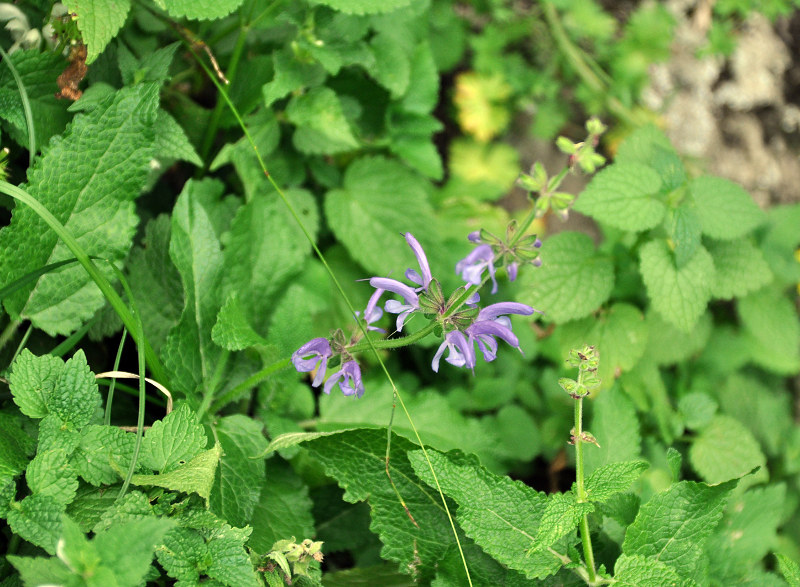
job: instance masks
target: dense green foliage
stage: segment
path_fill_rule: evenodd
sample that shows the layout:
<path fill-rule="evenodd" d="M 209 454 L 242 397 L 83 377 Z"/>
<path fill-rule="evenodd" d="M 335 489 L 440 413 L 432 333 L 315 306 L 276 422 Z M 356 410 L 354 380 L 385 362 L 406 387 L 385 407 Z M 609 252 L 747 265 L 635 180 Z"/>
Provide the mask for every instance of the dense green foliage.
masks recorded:
<path fill-rule="evenodd" d="M 650 63 L 668 58 L 674 19 L 660 3 L 641 3 L 621 23 L 595 0 L 524 2 L 497 0 L 239 0 L 68 0 L 63 11 L 42 0 L 19 7 L 0 67 L 0 118 L 6 180 L 0 181 L 0 530 L 8 546 L 0 566 L 0 586 L 49 584 L 82 585 L 439 585 L 800 585 L 800 438 L 789 381 L 800 373 L 800 324 L 796 306 L 800 269 L 800 204 L 762 211 L 739 185 L 688 167 L 639 101 Z M 481 238 L 496 245 L 498 293 L 481 288 L 483 305 L 513 300 L 539 311 L 511 318 L 520 351 L 507 337 L 491 362 L 480 352 L 473 370 L 430 360 L 458 318 L 478 323 L 454 266 L 474 249 L 466 236 L 482 229 Z M 393 315 L 374 323 L 396 336 L 364 331 L 370 276 L 401 278 L 414 261 L 423 246 L 435 279 L 397 337 Z M 296 369 L 298 347 L 327 336 L 344 361 L 352 352 L 363 376 L 363 398 L 324 393 Z M 537 164 L 524 174 L 511 132 L 555 141 L 564 156 L 561 170 Z M 752 2 L 717 2 L 718 28 L 757 9 Z M 573 210 L 593 220 L 598 234 L 552 230 Z M 517 181 L 530 198 L 522 211 L 502 199 Z M 559 191 L 572 173 L 592 177 L 580 195 Z M 766 7 L 768 17 L 784 14 L 791 3 L 775 0 Z M 603 149 L 601 118 L 614 136 L 613 154 Z M 446 310 L 423 312 L 441 289 Z M 138 389 L 116 380 L 139 374 Z"/>

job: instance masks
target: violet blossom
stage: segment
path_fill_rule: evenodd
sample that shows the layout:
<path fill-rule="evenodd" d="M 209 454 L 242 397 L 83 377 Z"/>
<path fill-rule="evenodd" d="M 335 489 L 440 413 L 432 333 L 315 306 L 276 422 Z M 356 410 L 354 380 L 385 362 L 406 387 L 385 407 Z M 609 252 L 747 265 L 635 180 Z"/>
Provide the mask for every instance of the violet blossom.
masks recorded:
<path fill-rule="evenodd" d="M 328 360 L 333 354 L 328 339 L 319 337 L 313 339 L 301 346 L 298 350 L 293 353 L 291 360 L 298 372 L 310 372 L 316 369 L 317 371 L 312 383 L 312 387 L 318 387 L 323 381 L 325 374 Z"/>
<path fill-rule="evenodd" d="M 419 286 L 415 291 L 427 290 L 428 286 L 432 279 L 432 276 L 426 255 L 420 244 L 411 233 L 406 233 L 405 236 L 407 242 L 416 256 L 422 275 L 410 268 L 406 270 L 405 275 L 406 278 Z"/>
<path fill-rule="evenodd" d="M 482 275 L 487 266 L 492 283 L 492 294 L 496 293 L 498 288 L 497 282 L 495 277 L 494 256 L 494 252 L 491 246 L 487 244 L 480 244 L 463 259 L 456 264 L 456 273 L 460 273 L 463 280 L 472 285 L 480 285 L 482 280 Z"/>
<path fill-rule="evenodd" d="M 528 315 L 533 314 L 536 310 L 528 305 L 514 302 L 503 302 L 490 305 L 480 310 L 474 322 L 465 331 L 469 339 L 470 348 L 476 342 L 485 360 L 489 362 L 495 359 L 498 345 L 495 337 L 500 338 L 513 347 L 521 351 L 518 339 L 512 332 L 510 319 L 505 315 L 510 314 Z"/>
<path fill-rule="evenodd" d="M 339 371 L 333 375 L 326 381 L 323 389 L 324 393 L 329 394 L 332 387 L 338 382 L 340 389 L 345 396 L 350 396 L 354 395 L 359 398 L 363 396 L 364 392 L 360 368 L 356 361 L 351 360 L 344 363 Z"/>
<path fill-rule="evenodd" d="M 465 338 L 464 333 L 454 329 L 446 334 L 444 340 L 438 349 L 432 361 L 432 367 L 433 371 L 438 373 L 440 359 L 445 350 L 449 350 L 448 356 L 444 360 L 457 367 L 466 367 L 473 369 L 475 365 L 475 356 L 472 343 Z"/>
<path fill-rule="evenodd" d="M 385 290 L 378 287 L 371 296 L 363 313 L 363 317 L 366 322 L 368 330 L 373 331 L 386 332 L 382 329 L 372 325 L 382 317 L 383 311 L 377 304 L 377 303 Z M 360 316 L 360 312 L 356 312 L 356 316 Z"/>

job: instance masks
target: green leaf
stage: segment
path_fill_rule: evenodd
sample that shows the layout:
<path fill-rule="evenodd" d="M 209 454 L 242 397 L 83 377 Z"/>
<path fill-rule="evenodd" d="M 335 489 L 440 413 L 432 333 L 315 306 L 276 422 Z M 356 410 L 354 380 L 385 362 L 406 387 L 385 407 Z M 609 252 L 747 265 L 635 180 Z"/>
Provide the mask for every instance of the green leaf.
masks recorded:
<path fill-rule="evenodd" d="M 785 506 L 786 492 L 786 484 L 775 484 L 765 487 L 751 489 L 744 493 L 733 497 L 717 530 L 709 539 L 705 549 L 710 559 L 711 575 L 724 584 L 736 583 L 759 563 L 777 541 L 777 529 L 781 521 L 781 512 Z"/>
<path fill-rule="evenodd" d="M 57 558 L 37 557 L 24 557 L 13 555 L 8 555 L 8 560 L 18 571 L 25 585 L 65 585 L 73 579 L 74 575 L 64 562 Z"/>
<path fill-rule="evenodd" d="M 584 447 L 584 464 L 586 473 L 590 473 L 605 465 L 624 462 L 638 458 L 641 453 L 641 441 L 640 426 L 634 405 L 626 394 L 621 390 L 618 384 L 609 389 L 601 391 L 590 405 L 591 423 L 589 430 L 596 438 L 600 446 L 588 445 Z"/>
<path fill-rule="evenodd" d="M 616 155 L 615 161 L 619 163 L 637 163 L 653 168 L 659 175 L 663 183 L 665 190 L 670 191 L 676 189 L 686 181 L 686 172 L 680 158 L 669 140 L 663 132 L 653 125 L 646 125 L 631 133 L 621 144 Z"/>
<path fill-rule="evenodd" d="M 345 116 L 339 98 L 334 91 L 326 87 L 317 87 L 291 99 L 286 110 L 287 119 L 297 126 L 293 136 L 293 144 L 301 152 L 307 154 L 334 154 L 354 150 L 360 145 L 355 137 Z"/>
<path fill-rule="evenodd" d="M 689 451 L 689 459 L 693 467 L 703 479 L 710 483 L 718 483 L 741 477 L 756 467 L 765 467 L 766 458 L 756 440 L 748 429 L 736 419 L 723 415 L 718 415 L 713 418 L 709 424 L 695 439 Z"/>
<path fill-rule="evenodd" d="M 651 309 L 647 313 L 645 318 L 648 334 L 648 342 L 645 356 L 659 365 L 667 365 L 681 362 L 698 353 L 705 348 L 712 329 L 712 321 L 710 316 L 707 312 L 702 315 L 693 329 L 687 333 L 662 318 L 658 312 Z"/>
<path fill-rule="evenodd" d="M 664 491 L 655 495 L 641 507 L 635 520 L 627 529 L 622 547 L 623 554 L 630 556 L 640 555 L 663 563 L 674 569 L 684 580 L 692 578 L 702 555 L 705 542 L 721 519 L 723 509 L 737 481 L 733 480 L 723 484 L 712 486 L 701 483 L 685 481 L 674 484 Z"/>
<path fill-rule="evenodd" d="M 400 234 L 411 232 L 424 247 L 435 247 L 439 241 L 435 227 L 431 221 L 433 214 L 427 195 L 428 182 L 395 161 L 379 157 L 363 157 L 351 164 L 345 173 L 343 189 L 334 190 L 327 193 L 324 208 L 327 219 L 336 236 L 345 246 L 352 257 L 366 269 L 376 275 L 385 275 L 389 270 L 413 266 L 405 259 L 414 258 Z"/>
<path fill-rule="evenodd" d="M 272 81 L 264 85 L 263 90 L 265 105 L 268 109 L 276 101 L 297 90 L 320 85 L 327 77 L 325 69 L 318 62 L 308 63 L 300 59 L 291 51 L 287 50 L 276 50 L 273 55 L 275 73 Z"/>
<path fill-rule="evenodd" d="M 570 349 L 581 347 L 589 341 L 595 346 L 600 357 L 600 364 L 597 373 L 604 388 L 610 387 L 621 374 L 634 368 L 645 352 L 649 335 L 647 326 L 640 311 L 633 306 L 623 303 L 617 303 L 597 316 L 569 322 L 563 325 L 558 335 L 563 357 L 567 358 Z"/>
<path fill-rule="evenodd" d="M 12 505 L 7 517 L 8 524 L 13 532 L 29 542 L 44 549 L 50 554 L 55 554 L 56 545 L 61 531 L 61 523 L 64 505 L 58 502 L 52 496 L 36 495 L 29 495 L 19 502 Z"/>
<path fill-rule="evenodd" d="M 310 0 L 316 4 L 322 4 L 342 12 L 350 14 L 376 14 L 390 12 L 408 6 L 412 0 L 384 0 L 380 2 L 374 2 L 371 0 Z"/>
<path fill-rule="evenodd" d="M 542 514 L 533 548 L 537 551 L 548 548 L 561 538 L 577 528 L 583 516 L 594 511 L 594 505 L 590 503 L 579 503 L 574 493 L 555 493 L 548 496 L 545 510 Z"/>
<path fill-rule="evenodd" d="M 678 403 L 678 407 L 684 418 L 686 427 L 692 430 L 698 430 L 707 427 L 717 412 L 718 406 L 716 402 L 704 392 L 692 392 L 681 397 Z"/>
<path fill-rule="evenodd" d="M 180 18 L 185 17 L 190 19 L 203 20 L 215 20 L 227 16 L 240 7 L 244 0 L 156 0 L 156 3 L 168 11 L 171 16 Z"/>
<path fill-rule="evenodd" d="M 783 575 L 790 587 L 800 587 L 800 564 L 784 555 L 780 554 L 775 554 L 782 575 Z"/>
<path fill-rule="evenodd" d="M 506 566 L 521 572 L 529 579 L 542 579 L 557 572 L 563 563 L 547 549 L 530 551 L 538 532 L 548 505 L 548 499 L 543 493 L 537 492 L 518 481 L 513 481 L 509 478 L 493 475 L 478 465 L 474 459 L 465 459 L 454 454 L 445 455 L 429 449 L 428 456 L 444 493 L 459 505 L 456 515 L 460 526 L 487 553 Z M 435 487 L 428 464 L 421 452 L 417 450 L 409 453 L 408 457 L 416 473 L 428 484 Z M 553 535 L 560 533 L 555 531 L 558 522 L 554 517 L 552 527 Z"/>
<path fill-rule="evenodd" d="M 65 363 L 63 371 L 59 377 L 49 398 L 48 411 L 59 417 L 63 422 L 70 423 L 74 429 L 79 429 L 88 424 L 94 415 L 101 402 L 101 398 L 98 389 L 95 377 L 87 363 L 83 350 L 79 349 L 72 358 Z"/>
<path fill-rule="evenodd" d="M 773 275 L 760 250 L 747 240 L 739 239 L 728 241 L 711 241 L 706 245 L 713 259 L 715 268 L 715 279 L 713 284 L 712 293 L 715 298 L 728 299 L 744 296 L 751 292 L 759 289 L 772 281 Z"/>
<path fill-rule="evenodd" d="M 422 42 L 415 47 L 410 63 L 411 67 L 408 87 L 399 104 L 405 112 L 414 113 L 422 115 L 432 113 L 438 101 L 440 88 L 439 77 L 430 44 L 426 42 Z"/>
<path fill-rule="evenodd" d="M 258 193 L 247 203 L 239 208 L 233 221 L 224 252 L 225 273 L 223 277 L 223 289 L 228 295 L 235 294 L 248 323 L 256 330 L 253 334 L 265 331 L 268 319 L 275 310 L 275 298 L 303 268 L 311 250 L 311 244 L 283 202 L 271 194 Z M 294 189 L 286 191 L 286 196 L 295 208 L 311 238 L 315 239 L 319 224 L 319 212 L 313 196 L 304 190 Z M 253 335 L 245 335 L 247 340 L 253 340 Z M 230 312 L 231 308 L 223 308 L 222 312 Z M 217 336 L 223 334 L 218 329 Z"/>
<path fill-rule="evenodd" d="M 641 266 L 640 270 L 652 305 L 666 321 L 687 332 L 692 329 L 705 309 L 710 298 L 714 275 L 713 259 L 701 245 L 692 257 L 682 268 L 677 268 L 667 245 L 664 241 L 653 240 L 644 244 L 640 251 Z"/>
<path fill-rule="evenodd" d="M 149 162 L 153 154 L 154 128 L 158 103 L 158 87 L 154 84 L 141 84 L 121 89 L 91 112 L 77 116 L 59 141 L 55 142 L 37 161 L 29 173 L 28 192 L 51 212 L 76 238 L 89 255 L 119 261 L 127 255 L 138 220 L 134 208 L 133 199 L 138 196 L 149 174 Z M 82 267 L 71 265 L 42 276 L 34 283 L 3 300 L 6 309 L 12 316 L 30 319 L 34 325 L 50 334 L 69 334 L 94 315 L 104 302 L 103 296 Z M 0 231 L 0 282 L 9 282 L 46 264 L 75 257 L 43 220 L 27 206 L 17 205 L 10 224 Z M 100 270 L 112 275 L 106 266 Z"/>
<path fill-rule="evenodd" d="M 173 385 L 190 393 L 209 382 L 222 350 L 211 340 L 211 333 L 219 308 L 218 290 L 223 264 L 221 246 L 212 222 L 213 209 L 211 203 L 221 196 L 223 185 L 215 180 L 195 181 L 191 179 L 184 187 L 173 209 L 170 248 L 170 256 L 181 277 L 184 293 L 185 305 L 179 322 L 170 332 L 162 350 L 162 358 L 166 367 L 173 375 Z"/>
<path fill-rule="evenodd" d="M 676 267 L 682 268 L 694 255 L 701 243 L 701 227 L 699 219 L 695 211 L 688 206 L 681 206 L 674 210 L 669 228 L 671 241 L 674 247 Z"/>
<path fill-rule="evenodd" d="M 41 150 L 53 135 L 61 133 L 70 119 L 66 101 L 56 99 L 55 94 L 58 90 L 56 80 L 67 64 L 63 57 L 50 51 L 42 52 L 38 50 L 20 50 L 8 56 L 19 74 L 30 101 L 37 145 L 37 150 Z M 29 143 L 27 125 L 18 86 L 9 68 L 4 64 L 0 69 L 0 117 L 9 123 L 10 135 L 22 146 L 28 149 Z"/>
<path fill-rule="evenodd" d="M 633 482 L 639 478 L 642 472 L 649 467 L 649 463 L 642 461 L 628 461 L 626 462 L 616 462 L 598 468 L 587 478 L 585 487 L 588 499 L 593 502 L 601 503 L 607 501 L 611 496 L 628 490 Z"/>
<path fill-rule="evenodd" d="M 285 461 L 274 458 L 268 462 L 267 475 L 268 482 L 264 484 L 259 500 L 255 507 L 251 521 L 253 532 L 248 542 L 248 546 L 258 552 L 269 552 L 277 540 L 293 536 L 298 538 L 316 536 L 314 521 L 316 516 L 312 516 L 312 506 L 315 505 L 309 497 L 309 489 Z M 329 546 L 326 540 L 325 551 Z M 340 500 L 338 505 L 343 506 Z"/>
<path fill-rule="evenodd" d="M 133 475 L 132 483 L 136 485 L 162 487 L 174 491 L 179 491 L 187 493 L 196 493 L 208 501 L 214 481 L 214 476 L 222 453 L 222 449 L 218 443 L 211 449 L 202 452 L 188 462 L 166 473 L 158 475 Z"/>
<path fill-rule="evenodd" d="M 77 473 L 68 460 L 68 453 L 62 449 L 57 448 L 37 453 L 36 457 L 29 464 L 26 471 L 26 481 L 33 495 L 50 497 L 57 503 L 65 505 L 69 503 L 74 499 L 78 486 Z"/>
<path fill-rule="evenodd" d="M 739 300 L 737 309 L 753 359 L 761 366 L 776 373 L 788 376 L 797 372 L 800 367 L 800 319 L 793 304 L 778 288 L 766 287 Z"/>
<path fill-rule="evenodd" d="M 409 84 L 411 68 L 409 56 L 405 50 L 405 44 L 402 39 L 398 39 L 395 34 L 379 33 L 370 40 L 370 47 L 374 56 L 374 64 L 370 71 L 371 75 L 396 98 L 404 94 Z"/>
<path fill-rule="evenodd" d="M 55 414 L 49 414 L 40 421 L 39 426 L 37 451 L 49 450 L 55 448 L 62 448 L 68 452 L 75 450 L 79 445 L 81 436 L 80 432 L 67 425 Z"/>
<path fill-rule="evenodd" d="M 264 437 L 262 424 L 241 414 L 219 419 L 216 428 L 216 435 L 224 453 L 220 463 L 219 470 L 214 480 L 214 490 L 211 495 L 211 509 L 218 515 L 236 526 L 243 526 L 249 523 L 266 481 L 264 459 L 267 443 Z"/>
<path fill-rule="evenodd" d="M 241 350 L 258 345 L 265 345 L 266 341 L 255 332 L 246 317 L 236 294 L 231 293 L 218 314 L 217 321 L 212 330 L 212 340 L 221 347 L 233 351 Z"/>
<path fill-rule="evenodd" d="M 4 485 L 8 480 L 12 479 L 24 471 L 29 461 L 29 456 L 35 449 L 35 441 L 22 428 L 20 424 L 22 419 L 0 412 L 0 486 Z"/>
<path fill-rule="evenodd" d="M 485 144 L 473 140 L 462 139 L 453 141 L 450 145 L 450 171 L 453 177 L 445 189 L 448 195 L 460 196 L 464 191 L 468 191 L 473 198 L 484 200 L 496 200 L 505 195 L 512 189 L 519 174 L 519 156 L 514 148 L 502 143 Z"/>
<path fill-rule="evenodd" d="M 130 9 L 130 0 L 66 0 L 65 4 L 70 12 L 77 14 L 77 24 L 84 42 L 87 47 L 87 53 L 86 64 L 91 64 L 103 51 L 124 24 Z"/>
<path fill-rule="evenodd" d="M 23 349 L 12 365 L 12 369 L 9 379 L 9 386 L 15 402 L 23 414 L 31 418 L 42 418 L 48 414 L 48 404 L 59 378 L 64 370 L 64 361 L 51 355 L 35 356 L 27 349 Z"/>
<path fill-rule="evenodd" d="M 86 485 L 79 488 L 75 498 L 68 506 L 66 512 L 70 518 L 77 522 L 85 532 L 92 531 L 95 526 L 108 511 L 113 510 L 119 492 L 109 491 L 107 487 L 98 488 Z M 140 495 L 147 501 L 146 496 L 136 491 L 130 491 L 125 496 L 126 500 L 130 494 Z"/>
<path fill-rule="evenodd" d="M 640 555 L 631 556 L 623 554 L 616 561 L 614 565 L 614 575 L 615 585 L 622 587 L 661 587 L 665 585 L 681 585 L 687 587 L 696 586 L 695 582 L 681 577 L 674 568 L 657 559 Z"/>
<path fill-rule="evenodd" d="M 115 525 L 96 535 L 92 542 L 100 556 L 103 565 L 112 571 L 117 585 L 135 587 L 142 584 L 151 565 L 156 547 L 162 544 L 163 536 L 175 525 L 171 519 L 153 517 L 135 520 Z"/>
<path fill-rule="evenodd" d="M 453 534 L 437 493 L 416 477 L 405 454 L 417 446 L 397 435 L 392 438 L 389 468 L 396 487 L 415 519 L 424 522 L 417 527 L 412 523 L 389 482 L 385 469 L 386 443 L 386 431 L 362 429 L 329 435 L 306 441 L 304 445 L 310 456 L 320 462 L 328 475 L 333 477 L 345 491 L 344 500 L 350 503 L 368 500 L 371 510 L 371 529 L 383 541 L 382 558 L 399 563 L 405 570 L 412 570 L 408 565 L 412 563 L 415 576 L 420 580 L 433 577 L 435 565 L 454 542 Z"/>
<path fill-rule="evenodd" d="M 713 238 L 726 240 L 740 238 L 761 224 L 765 219 L 765 215 L 755 203 L 752 198 L 742 187 L 724 178 L 709 176 L 702 176 L 692 180 L 689 184 L 689 191 L 702 227 L 703 234 Z"/>
<path fill-rule="evenodd" d="M 549 238 L 542 247 L 542 266 L 531 271 L 523 272 L 520 278 L 518 301 L 526 303 L 544 312 L 545 316 L 558 323 L 588 316 L 609 298 L 614 282 L 613 264 L 610 259 L 595 252 L 593 242 L 588 235 L 575 232 L 561 232 Z"/>
<path fill-rule="evenodd" d="M 133 248 L 128 264 L 128 279 L 143 325 L 146 338 L 156 352 L 160 352 L 169 332 L 179 321 L 184 303 L 180 275 L 169 257 L 170 227 L 170 218 L 165 213 L 147 223 L 142 246 Z"/>
<path fill-rule="evenodd" d="M 598 221 L 627 231 L 644 231 L 655 227 L 663 220 L 666 210 L 665 204 L 658 197 L 663 185 L 659 174 L 650 167 L 637 163 L 615 163 L 598 172 L 578 198 L 574 206 L 575 210 L 592 217 Z"/>
<path fill-rule="evenodd" d="M 174 118 L 163 109 L 159 109 L 157 117 L 155 155 L 163 159 L 172 160 L 183 160 L 191 163 L 199 167 L 203 164 L 194 147 L 190 142 L 184 130 Z"/>
<path fill-rule="evenodd" d="M 198 421 L 196 414 L 186 404 L 182 404 L 161 420 L 154 423 L 150 429 L 146 431 L 141 445 L 140 464 L 161 474 L 174 470 L 193 458 L 205 448 L 207 440 L 204 428 Z"/>

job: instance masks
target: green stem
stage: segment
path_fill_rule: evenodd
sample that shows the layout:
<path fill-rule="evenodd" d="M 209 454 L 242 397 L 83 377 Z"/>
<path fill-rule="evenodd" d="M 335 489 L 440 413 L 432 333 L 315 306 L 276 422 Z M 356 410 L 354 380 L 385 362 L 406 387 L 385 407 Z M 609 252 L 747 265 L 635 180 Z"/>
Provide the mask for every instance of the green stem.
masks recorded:
<path fill-rule="evenodd" d="M 0 350 L 12 339 L 17 329 L 20 325 L 22 321 L 18 320 L 11 320 L 3 331 L 0 335 Z"/>
<path fill-rule="evenodd" d="M 421 340 L 434 331 L 438 323 L 432 322 L 419 331 L 410 335 L 400 338 L 394 339 L 374 340 L 370 340 L 356 344 L 346 348 L 350 352 L 355 353 L 377 349 L 392 349 L 399 348 L 413 344 Z"/>
<path fill-rule="evenodd" d="M 111 416 L 111 411 L 116 383 L 116 378 L 112 378 L 110 382 L 109 388 L 107 396 L 106 405 L 104 416 L 104 425 L 110 426 Z M 127 335 L 127 329 L 123 328 L 122 334 L 115 359 L 113 370 L 118 372 L 122 352 Z"/>
<path fill-rule="evenodd" d="M 249 389 L 251 389 L 274 373 L 288 367 L 291 363 L 291 359 L 287 358 L 271 364 L 249 377 L 245 380 L 223 394 L 212 403 L 209 409 L 212 413 L 216 413 L 230 402 Z"/>
<path fill-rule="evenodd" d="M 218 387 L 224 373 L 230 354 L 230 350 L 224 349 L 217 361 L 215 369 L 210 380 L 207 384 L 201 404 L 197 410 L 198 418 L 202 419 L 212 402 L 214 394 Z"/>
<path fill-rule="evenodd" d="M 574 440 L 576 452 L 576 473 L 577 499 L 578 503 L 585 503 L 587 499 L 585 488 L 583 448 L 584 442 L 582 437 L 583 431 L 582 425 L 583 397 L 576 399 L 574 414 Z M 588 522 L 588 514 L 584 514 L 581 519 L 580 530 L 583 551 L 590 584 L 594 583 L 596 579 L 595 563 Z M 584 371 L 579 371 L 578 388 L 580 389 L 583 382 Z"/>

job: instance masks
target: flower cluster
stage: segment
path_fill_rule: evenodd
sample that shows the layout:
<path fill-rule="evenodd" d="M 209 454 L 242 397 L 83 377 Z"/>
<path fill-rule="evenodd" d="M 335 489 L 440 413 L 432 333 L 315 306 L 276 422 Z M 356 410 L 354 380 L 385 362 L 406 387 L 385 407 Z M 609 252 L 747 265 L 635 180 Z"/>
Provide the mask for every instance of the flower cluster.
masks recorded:
<path fill-rule="evenodd" d="M 433 278 L 426 255 L 420 244 L 410 232 L 404 235 L 418 262 L 419 270 L 407 269 L 404 276 L 412 285 L 387 277 L 372 277 L 369 282 L 375 289 L 363 313 L 357 314 L 364 322 L 368 330 L 382 330 L 374 325 L 384 312 L 396 314 L 395 329 L 401 333 L 410 316 L 419 313 L 429 318 L 432 323 L 426 333 L 436 331 L 444 334 L 444 339 L 434 356 L 431 364 L 433 371 L 438 372 L 441 358 L 447 353 L 445 360 L 453 366 L 474 369 L 478 352 L 488 363 L 497 357 L 498 339 L 521 351 L 518 339 L 512 330 L 509 314 L 532 315 L 536 310 L 524 304 L 513 302 L 494 303 L 478 310 L 479 297 L 474 290 L 490 278 L 493 284 L 492 293 L 496 293 L 495 260 L 501 260 L 511 280 L 515 278 L 519 261 L 538 264 L 538 251 L 541 243 L 536 237 L 526 237 L 518 243 L 512 238 L 515 227 L 510 227 L 506 242 L 482 231 L 471 234 L 469 239 L 479 246 L 455 267 L 467 284 L 445 300 L 439 282 Z M 323 384 L 329 360 L 336 356 L 341 356 L 341 368 L 324 383 L 323 391 L 328 394 L 337 382 L 344 395 L 361 397 L 364 392 L 359 365 L 349 354 L 368 347 L 359 346 L 357 337 L 349 344 L 336 334 L 332 339 L 333 347 L 327 338 L 316 338 L 303 345 L 292 356 L 292 361 L 298 372 L 315 372 L 311 386 L 318 387 Z M 391 299 L 386 301 L 382 310 L 378 305 L 383 294 L 388 292 L 399 296 L 403 300 Z M 380 343 L 375 341 L 374 346 L 380 349 Z"/>

